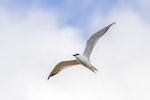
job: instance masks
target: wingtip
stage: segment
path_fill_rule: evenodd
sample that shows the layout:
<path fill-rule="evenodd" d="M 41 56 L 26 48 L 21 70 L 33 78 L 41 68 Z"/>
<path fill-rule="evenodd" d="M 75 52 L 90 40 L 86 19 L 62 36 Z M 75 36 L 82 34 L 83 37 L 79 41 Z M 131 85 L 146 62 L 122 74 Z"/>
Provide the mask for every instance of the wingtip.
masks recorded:
<path fill-rule="evenodd" d="M 51 77 L 57 74 L 58 73 L 52 73 L 54 74 L 50 74 L 47 79 L 48 81 L 50 78 Z"/>
<path fill-rule="evenodd" d="M 53 76 L 53 75 L 49 75 L 47 79 L 47 80 L 51 79 L 49 78 Z"/>
<path fill-rule="evenodd" d="M 110 26 L 116 23 L 117 22 L 112 22 L 114 23 L 110 24 Z"/>
<path fill-rule="evenodd" d="M 50 74 L 47 79 L 48 81 L 52 75 Z"/>
<path fill-rule="evenodd" d="M 50 77 L 48 77 L 47 79 L 48 81 Z"/>

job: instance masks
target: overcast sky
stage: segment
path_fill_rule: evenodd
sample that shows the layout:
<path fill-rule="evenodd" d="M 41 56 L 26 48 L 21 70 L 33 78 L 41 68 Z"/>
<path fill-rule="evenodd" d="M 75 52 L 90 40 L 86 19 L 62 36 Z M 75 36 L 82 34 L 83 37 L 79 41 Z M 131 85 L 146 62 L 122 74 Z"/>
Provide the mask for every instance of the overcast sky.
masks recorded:
<path fill-rule="evenodd" d="M 0 0 L 0 74 L 0 100 L 82 100 L 150 100 L 150 13 L 148 13 L 150 8 L 150 1 L 146 0 L 125 0 L 127 1 L 119 0 L 78 0 Z M 65 60 L 74 59 L 73 54 L 77 53 L 81 53 L 84 49 L 87 39 L 94 33 L 114 22 L 116 22 L 98 42 L 93 51 L 91 57 L 91 63 L 100 71 L 95 74 L 80 65 L 69 68 L 64 70 L 57 75 L 47 80 L 47 78 L 50 72 L 58 62 Z"/>

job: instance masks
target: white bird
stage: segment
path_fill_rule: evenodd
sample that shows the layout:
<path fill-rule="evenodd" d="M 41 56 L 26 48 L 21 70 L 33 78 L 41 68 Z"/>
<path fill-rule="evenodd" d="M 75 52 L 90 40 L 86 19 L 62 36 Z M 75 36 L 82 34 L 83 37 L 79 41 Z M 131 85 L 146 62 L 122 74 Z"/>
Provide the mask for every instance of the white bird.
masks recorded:
<path fill-rule="evenodd" d="M 111 26 L 114 24 L 115 24 L 115 22 L 102 29 L 96 33 L 91 36 L 87 41 L 85 49 L 83 53 L 84 54 L 79 55 L 81 54 L 77 54 L 73 55 L 76 59 L 67 61 L 63 61 L 57 64 L 50 74 L 49 73 L 48 79 L 52 76 L 56 75 L 56 74 L 65 68 L 67 68 L 67 67 L 80 64 L 84 66 L 94 72 L 99 71 L 91 64 L 90 59 L 90 55 L 98 39 L 105 33 L 106 33 L 106 32 L 110 27 Z"/>

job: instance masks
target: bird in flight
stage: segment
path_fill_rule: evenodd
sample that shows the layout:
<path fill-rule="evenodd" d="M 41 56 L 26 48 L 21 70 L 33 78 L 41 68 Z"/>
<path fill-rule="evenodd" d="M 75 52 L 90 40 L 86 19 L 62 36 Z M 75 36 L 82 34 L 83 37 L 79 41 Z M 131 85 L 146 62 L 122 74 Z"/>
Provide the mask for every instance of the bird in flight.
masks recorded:
<path fill-rule="evenodd" d="M 77 59 L 67 61 L 63 61 L 57 64 L 55 67 L 51 72 L 48 77 L 48 79 L 53 76 L 60 72 L 61 71 L 65 68 L 75 65 L 76 65 L 80 64 L 84 66 L 93 72 L 99 71 L 91 64 L 90 57 L 91 53 L 95 45 L 100 37 L 105 33 L 106 33 L 106 32 L 110 27 L 111 26 L 114 24 L 115 24 L 115 22 L 107 26 L 91 36 L 87 41 L 85 49 L 83 53 L 84 54 L 76 54 L 72 55 Z"/>

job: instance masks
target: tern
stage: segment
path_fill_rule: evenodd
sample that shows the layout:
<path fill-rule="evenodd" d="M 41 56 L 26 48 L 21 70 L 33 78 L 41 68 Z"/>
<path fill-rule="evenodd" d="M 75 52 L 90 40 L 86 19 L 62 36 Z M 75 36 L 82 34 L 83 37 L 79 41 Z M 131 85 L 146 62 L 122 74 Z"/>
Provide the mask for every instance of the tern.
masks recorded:
<path fill-rule="evenodd" d="M 86 46 L 83 52 L 83 54 L 76 54 L 72 55 L 77 59 L 67 61 L 63 61 L 57 64 L 53 70 L 51 72 L 48 77 L 48 79 L 53 76 L 60 72 L 61 71 L 65 68 L 75 65 L 76 65 L 80 64 L 84 66 L 93 72 L 99 71 L 91 64 L 90 57 L 91 53 L 95 45 L 100 37 L 106 33 L 106 32 L 110 27 L 111 26 L 114 24 L 115 24 L 115 22 L 111 24 L 102 29 L 91 36 L 87 41 Z"/>

